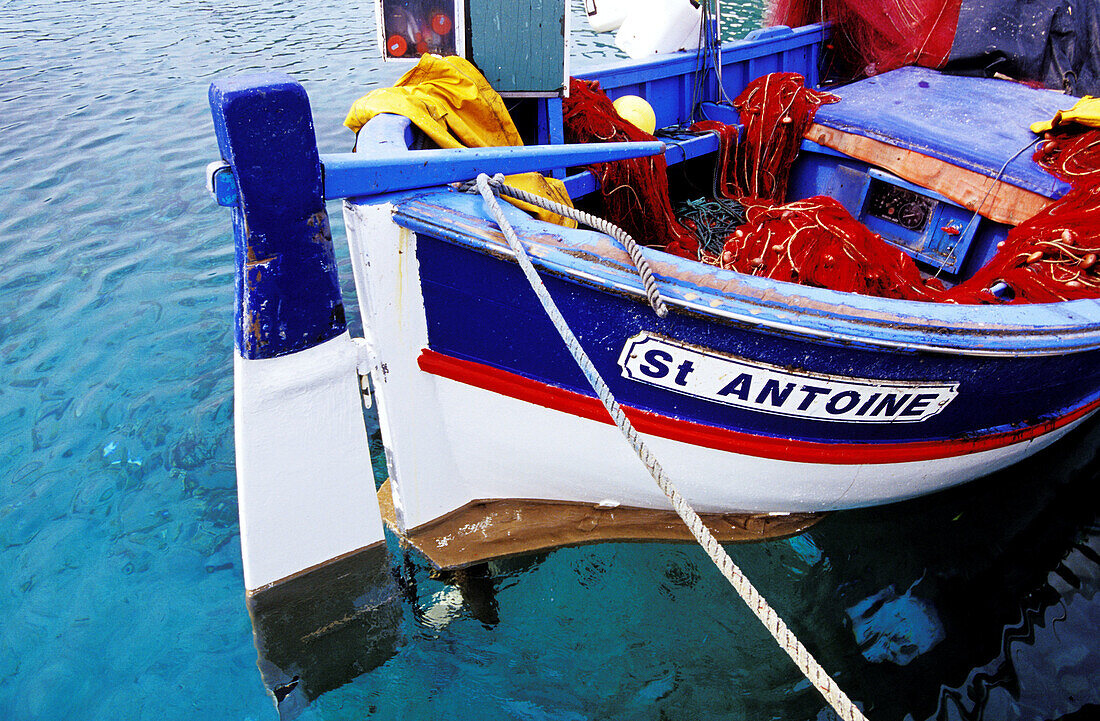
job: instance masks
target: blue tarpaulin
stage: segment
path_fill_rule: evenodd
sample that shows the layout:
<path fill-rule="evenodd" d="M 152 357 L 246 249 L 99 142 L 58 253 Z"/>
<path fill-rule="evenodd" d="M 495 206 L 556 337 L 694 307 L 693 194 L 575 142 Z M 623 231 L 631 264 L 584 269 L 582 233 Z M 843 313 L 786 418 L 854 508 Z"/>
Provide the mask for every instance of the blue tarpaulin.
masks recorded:
<path fill-rule="evenodd" d="M 988 76 L 999 73 L 1015 78 L 1041 81 L 1046 87 L 1065 91 L 1073 95 L 1100 94 L 1100 0 L 962 0 L 958 22 L 947 68 Z"/>
<path fill-rule="evenodd" d="M 1055 91 L 1037 89 L 1007 80 L 949 75 L 920 67 L 905 67 L 830 90 L 842 99 L 839 103 L 820 107 L 814 120 L 822 125 L 941 159 L 953 165 L 987 175 L 1047 197 L 1061 197 L 1070 186 L 1045 172 L 1031 159 L 1038 137 L 1028 129 L 1031 122 L 1052 117 L 1057 111 L 1071 107 L 1078 99 Z"/>

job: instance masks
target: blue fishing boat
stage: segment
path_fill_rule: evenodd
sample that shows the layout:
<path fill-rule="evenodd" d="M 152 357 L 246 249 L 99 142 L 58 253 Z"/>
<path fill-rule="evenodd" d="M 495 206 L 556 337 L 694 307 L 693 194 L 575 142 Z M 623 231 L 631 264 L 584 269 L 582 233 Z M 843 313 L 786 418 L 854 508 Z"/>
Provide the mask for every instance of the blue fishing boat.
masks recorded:
<path fill-rule="evenodd" d="M 209 186 L 220 204 L 232 208 L 236 242 L 235 433 L 244 574 L 265 676 L 282 712 L 342 681 L 344 667 L 380 664 L 395 651 L 400 596 L 388 571 L 383 525 L 442 570 L 571 544 L 701 538 L 683 507 L 693 507 L 718 542 L 797 534 L 829 511 L 896 502 L 948 488 L 1016 463 L 1053 443 L 1100 408 L 1100 282 L 1095 119 L 1075 96 L 982 73 L 945 72 L 920 54 L 884 73 L 869 62 L 855 82 L 836 83 L 837 32 L 826 23 L 770 27 L 721 45 L 704 4 L 694 38 L 660 36 L 657 51 L 571 79 L 563 46 L 566 7 L 533 3 L 528 11 L 550 13 L 525 46 L 546 49 L 544 63 L 489 42 L 483 3 L 431 11 L 421 34 L 413 5 L 379 15 L 386 52 L 404 56 L 421 43 L 450 57 L 424 55 L 396 86 L 357 101 L 346 123 L 357 132 L 354 153 L 319 153 L 306 91 L 287 75 L 263 74 L 215 81 L 209 94 L 222 160 L 208 167 Z M 339 655 L 302 690 L 291 659 L 326 635 L 296 633 L 315 610 L 297 599 L 319 583 L 334 590 L 327 607 L 373 639 L 355 658 Z M 325 200 L 341 200 L 364 338 L 349 332 Z M 362 406 L 377 402 L 388 480 L 377 488 Z M 635 21 L 628 44 L 636 51 L 647 36 Z M 709 196 L 709 216 L 685 214 Z"/>
<path fill-rule="evenodd" d="M 946 488 L 1004 468 L 1048 446 L 1100 408 L 1100 300 L 1090 296 L 1097 234 L 1073 215 L 1050 239 L 1068 299 L 1025 303 L 1010 276 L 983 277 L 1030 219 L 1074 192 L 1072 183 L 1035 163 L 1032 123 L 1072 116 L 1077 97 L 1006 80 L 907 66 L 822 91 L 827 26 L 771 27 L 720 46 L 705 14 L 698 49 L 628 60 L 584 75 L 572 87 L 643 99 L 657 128 L 678 129 L 631 142 L 566 142 L 571 87 L 566 66 L 504 91 L 526 146 L 464 148 L 446 145 L 418 124 L 407 93 L 360 124 L 354 153 L 318 153 L 306 91 L 289 77 L 267 74 L 216 81 L 209 91 L 222 160 L 209 168 L 210 189 L 233 213 L 237 250 L 235 397 L 238 486 L 246 587 L 254 594 L 307 572 L 381 547 L 383 515 L 398 535 L 443 569 L 562 545 L 611 540 L 687 539 L 663 492 L 620 435 L 606 399 L 616 405 L 719 540 L 744 540 L 798 532 L 825 511 L 895 502 Z M 541 216 L 482 195 L 531 198 L 488 176 L 544 171 L 566 205 L 596 209 L 607 162 L 638 158 L 664 161 L 674 196 L 716 186 L 726 160 L 745 150 L 758 107 L 729 100 L 775 78 L 796 75 L 818 105 L 796 137 L 797 160 L 784 169 L 784 194 L 767 207 L 744 204 L 749 220 L 723 247 L 691 257 L 659 246 L 639 249 L 597 220 L 592 231 L 552 217 L 566 210 L 544 202 Z M 738 269 L 731 245 L 800 215 L 800 203 L 849 216 L 915 270 L 907 283 L 928 297 L 891 297 L 766 277 L 766 254 L 794 258 L 786 237 L 762 248 L 752 270 Z M 325 200 L 342 199 L 364 339 L 348 332 Z M 461 63 L 425 56 L 411 73 L 439 86 L 485 82 Z M 389 481 L 376 491 L 361 403 L 377 401 Z M 1013 273 L 1053 255 L 1049 249 L 1014 260 Z M 734 130 L 725 131 L 682 132 L 700 118 Z M 472 11 L 465 20 L 476 53 L 479 21 Z M 489 79 L 515 82 L 517 64 Z M 788 103 L 774 122 L 792 125 Z M 843 260 L 824 254 L 824 270 Z M 957 300 L 967 287 L 979 301 Z M 462 95 L 447 112 L 474 101 Z"/>

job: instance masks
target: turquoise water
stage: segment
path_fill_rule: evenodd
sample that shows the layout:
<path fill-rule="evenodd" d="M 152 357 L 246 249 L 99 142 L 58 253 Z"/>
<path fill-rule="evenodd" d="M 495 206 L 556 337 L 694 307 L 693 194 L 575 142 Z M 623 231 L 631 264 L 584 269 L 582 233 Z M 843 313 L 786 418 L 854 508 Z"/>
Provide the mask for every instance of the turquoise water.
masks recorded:
<path fill-rule="evenodd" d="M 340 124 L 347 106 L 364 91 L 391 82 L 402 69 L 375 60 L 373 3 L 75 2 L 0 1 L 0 607 L 0 717 L 7 719 L 272 719 L 276 713 L 261 681 L 243 596 L 233 468 L 231 363 L 232 243 L 227 212 L 213 205 L 203 187 L 202 168 L 217 155 L 205 95 L 211 78 L 249 70 L 279 69 L 297 76 L 311 95 L 320 144 L 325 151 L 346 149 L 352 137 Z M 836 514 L 800 538 L 734 549 L 736 559 L 837 679 L 878 718 L 1056 718 L 1100 704 L 1100 533 L 1095 495 L 1099 433 L 1095 423 L 1034 463 L 955 492 L 891 508 Z M 560 551 L 498 567 L 486 586 L 489 611 L 467 602 L 414 558 L 406 569 L 400 647 L 392 658 L 311 704 L 302 718 L 817 719 L 823 706 L 695 548 L 686 545 L 610 545 Z M 579 34 L 575 65 L 595 64 L 613 54 L 601 40 Z M 726 14 L 734 30 L 756 24 L 760 9 L 750 5 Z M 346 298 L 354 293 L 342 247 Z M 333 207 L 334 232 L 341 238 L 340 212 Z"/>

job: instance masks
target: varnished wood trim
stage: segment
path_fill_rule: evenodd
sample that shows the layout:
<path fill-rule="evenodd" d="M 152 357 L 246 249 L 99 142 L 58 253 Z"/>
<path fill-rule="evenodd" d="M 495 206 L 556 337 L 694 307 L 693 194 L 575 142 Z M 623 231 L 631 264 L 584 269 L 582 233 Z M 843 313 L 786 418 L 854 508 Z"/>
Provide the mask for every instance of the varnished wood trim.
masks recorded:
<path fill-rule="evenodd" d="M 807 139 L 887 170 L 906 180 L 939 193 L 971 211 L 977 210 L 980 214 L 997 222 L 1018 225 L 1033 216 L 1052 201 L 1041 195 L 917 152 L 900 148 L 863 136 L 845 132 L 814 123 L 805 135 Z"/>
<path fill-rule="evenodd" d="M 476 500 L 448 514 L 403 533 L 397 528 L 389 480 L 379 489 L 379 502 L 385 523 L 407 544 L 415 548 L 441 569 L 451 569 L 499 558 L 568 546 L 601 542 L 651 541 L 693 541 L 692 536 L 675 512 L 622 506 L 605 508 L 590 504 L 560 501 L 521 499 Z M 789 536 L 804 531 L 826 515 L 819 513 L 776 515 L 757 513 L 711 513 L 699 515 L 720 542 L 749 542 Z"/>

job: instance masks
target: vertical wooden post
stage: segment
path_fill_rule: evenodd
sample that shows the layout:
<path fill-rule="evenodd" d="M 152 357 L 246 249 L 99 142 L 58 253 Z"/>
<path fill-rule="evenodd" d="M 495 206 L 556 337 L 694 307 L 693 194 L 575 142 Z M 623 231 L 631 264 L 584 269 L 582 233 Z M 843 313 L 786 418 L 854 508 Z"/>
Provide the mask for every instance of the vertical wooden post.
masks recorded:
<path fill-rule="evenodd" d="M 234 360 L 234 419 L 238 501 L 244 578 L 249 594 L 255 596 L 325 567 L 384 547 L 358 379 L 360 349 L 347 333 L 335 259 L 323 195 L 323 178 L 308 99 L 302 86 L 284 74 L 261 74 L 219 80 L 211 85 L 209 96 L 219 148 L 237 183 L 237 204 L 233 209 L 236 255 L 236 356 Z"/>

